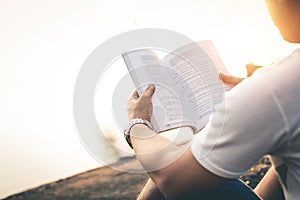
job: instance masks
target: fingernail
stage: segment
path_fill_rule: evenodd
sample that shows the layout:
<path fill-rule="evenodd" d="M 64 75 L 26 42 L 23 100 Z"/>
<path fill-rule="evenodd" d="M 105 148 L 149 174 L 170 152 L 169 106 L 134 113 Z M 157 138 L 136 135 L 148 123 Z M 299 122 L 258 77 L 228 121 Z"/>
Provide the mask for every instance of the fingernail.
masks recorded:
<path fill-rule="evenodd" d="M 155 87 L 154 84 L 149 84 L 148 88 L 152 88 L 151 89 Z"/>

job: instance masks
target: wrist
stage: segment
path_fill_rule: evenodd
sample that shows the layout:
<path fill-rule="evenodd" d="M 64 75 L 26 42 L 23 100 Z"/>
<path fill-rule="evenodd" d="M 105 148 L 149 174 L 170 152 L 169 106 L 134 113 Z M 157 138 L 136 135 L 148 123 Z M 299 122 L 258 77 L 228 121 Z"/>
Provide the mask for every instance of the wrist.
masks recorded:
<path fill-rule="evenodd" d="M 125 129 L 124 132 L 124 136 L 127 142 L 131 148 L 133 148 L 130 137 L 130 131 L 134 125 L 138 124 L 142 124 L 146 126 L 152 130 L 152 125 L 147 119 L 139 118 L 134 118 L 130 120 L 128 125 Z"/>

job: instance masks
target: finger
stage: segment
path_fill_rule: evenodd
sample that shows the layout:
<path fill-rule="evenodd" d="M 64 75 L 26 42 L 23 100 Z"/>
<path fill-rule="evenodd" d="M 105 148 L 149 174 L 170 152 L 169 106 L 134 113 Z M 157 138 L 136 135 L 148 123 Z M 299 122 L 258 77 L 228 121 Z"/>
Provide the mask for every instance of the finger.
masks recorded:
<path fill-rule="evenodd" d="M 262 67 L 263 66 L 259 66 L 252 63 L 250 63 L 246 65 L 247 73 L 247 77 L 249 77 L 258 69 Z"/>
<path fill-rule="evenodd" d="M 239 83 L 243 80 L 245 79 L 243 78 L 235 77 L 230 75 L 226 75 L 222 73 L 220 73 L 220 77 L 223 82 L 227 84 L 237 85 Z"/>
<path fill-rule="evenodd" d="M 139 95 L 137 91 L 135 90 L 130 97 L 129 101 L 132 100 L 137 100 L 139 97 Z"/>
<path fill-rule="evenodd" d="M 144 92 L 141 97 L 149 97 L 147 98 L 152 97 L 152 95 L 153 95 L 155 91 L 155 87 L 154 84 L 150 84 L 146 90 Z"/>

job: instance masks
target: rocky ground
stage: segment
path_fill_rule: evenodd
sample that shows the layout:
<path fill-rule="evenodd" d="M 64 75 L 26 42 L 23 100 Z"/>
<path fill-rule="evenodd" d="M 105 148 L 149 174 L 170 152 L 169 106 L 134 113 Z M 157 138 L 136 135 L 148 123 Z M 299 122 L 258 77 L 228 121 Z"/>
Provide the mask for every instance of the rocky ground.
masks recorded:
<path fill-rule="evenodd" d="M 142 173 L 129 173 L 120 171 L 107 167 L 103 167 L 89 171 L 61 180 L 38 187 L 6 198 L 6 200 L 80 200 L 130 200 L 134 199 L 141 189 L 147 179 L 147 175 Z M 270 167 L 270 163 L 267 157 L 263 157 L 261 160 L 240 178 L 251 187 L 254 188 Z M 137 168 L 138 162 L 133 158 L 123 158 L 114 165 L 115 166 L 123 168 Z"/>

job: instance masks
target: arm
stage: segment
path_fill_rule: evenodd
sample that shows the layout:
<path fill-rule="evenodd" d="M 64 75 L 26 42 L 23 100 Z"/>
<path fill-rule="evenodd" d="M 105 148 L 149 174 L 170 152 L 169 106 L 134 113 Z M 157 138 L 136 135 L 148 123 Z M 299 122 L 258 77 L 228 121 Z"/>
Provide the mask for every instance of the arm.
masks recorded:
<path fill-rule="evenodd" d="M 137 200 L 146 200 L 161 199 L 163 198 L 163 194 L 159 191 L 154 182 L 149 178 L 146 184 L 141 192 L 137 198 Z"/>
<path fill-rule="evenodd" d="M 229 180 L 216 176 L 208 171 L 197 162 L 192 153 L 189 147 L 187 151 L 182 151 L 182 147 L 177 147 L 176 145 L 170 144 L 165 149 L 160 146 L 166 146 L 166 140 L 158 135 L 146 140 L 134 136 L 137 132 L 142 133 L 148 133 L 152 131 L 143 125 L 135 125 L 132 130 L 133 137 L 131 137 L 136 154 L 138 159 L 146 170 L 158 189 L 172 199 L 180 199 L 190 197 L 195 197 L 226 183 Z M 176 156 L 174 152 L 175 152 L 180 152 Z M 157 147 L 162 148 L 157 151 Z M 183 155 L 178 155 L 182 153 L 183 152 Z M 175 160 L 176 157 L 180 157 Z"/>
<path fill-rule="evenodd" d="M 265 200 L 284 200 L 283 192 L 276 173 L 274 167 L 271 167 L 267 173 L 260 182 L 255 189 L 255 193 Z"/>
<path fill-rule="evenodd" d="M 228 181 L 228 179 L 222 178 L 213 174 L 200 165 L 193 155 L 190 148 L 190 143 L 178 146 L 161 136 L 156 134 L 146 126 L 137 123 L 131 130 L 131 139 L 137 158 L 146 170 L 148 174 L 158 189 L 172 199 L 179 199 L 195 197 L 224 184 Z M 129 118 L 132 119 L 139 117 L 149 120 L 152 107 L 151 97 L 154 92 L 154 86 L 150 86 L 140 98 L 135 92 L 129 100 L 128 108 Z"/>

